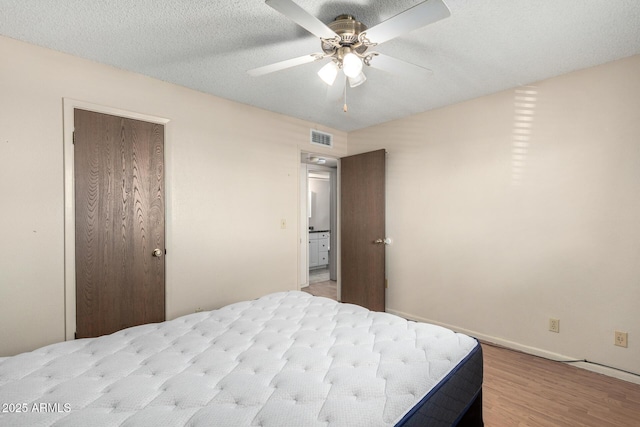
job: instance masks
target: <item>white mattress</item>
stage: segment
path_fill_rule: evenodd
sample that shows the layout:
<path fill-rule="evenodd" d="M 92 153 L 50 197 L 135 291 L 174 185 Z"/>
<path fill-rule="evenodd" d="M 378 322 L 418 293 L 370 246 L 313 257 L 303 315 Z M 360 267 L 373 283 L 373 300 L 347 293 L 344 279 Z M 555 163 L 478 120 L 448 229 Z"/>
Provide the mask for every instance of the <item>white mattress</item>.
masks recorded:
<path fill-rule="evenodd" d="M 411 322 L 387 313 L 371 312 L 359 306 L 338 303 L 301 292 L 285 292 L 268 295 L 256 300 L 234 304 L 215 311 L 192 314 L 170 321 L 131 328 L 104 337 L 63 342 L 31 352 L 0 360 L 0 425 L 5 426 L 287 426 L 392 426 L 459 363 L 478 344 L 474 339 L 434 325 Z"/>

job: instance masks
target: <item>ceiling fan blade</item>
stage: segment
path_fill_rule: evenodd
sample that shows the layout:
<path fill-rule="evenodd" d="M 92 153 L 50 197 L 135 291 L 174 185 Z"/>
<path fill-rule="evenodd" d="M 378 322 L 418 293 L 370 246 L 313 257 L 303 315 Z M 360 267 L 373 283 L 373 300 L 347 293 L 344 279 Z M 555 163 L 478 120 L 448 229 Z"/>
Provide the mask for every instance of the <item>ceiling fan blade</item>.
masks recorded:
<path fill-rule="evenodd" d="M 394 74 L 405 75 L 410 73 L 415 75 L 427 77 L 433 74 L 433 70 L 383 54 L 377 53 L 370 61 L 370 67 Z"/>
<path fill-rule="evenodd" d="M 399 36 L 407 33 L 450 16 L 450 11 L 446 5 L 442 0 L 427 0 L 378 24 L 366 31 L 366 35 L 368 39 L 375 43 L 380 44 Z"/>
<path fill-rule="evenodd" d="M 307 12 L 291 0 L 266 0 L 265 3 L 277 11 L 281 13 L 311 33 L 320 38 L 334 38 L 338 35 L 326 25 L 315 17 Z"/>
<path fill-rule="evenodd" d="M 256 77 L 293 67 L 315 61 L 322 58 L 319 54 L 311 54 L 303 56 L 282 61 L 268 65 L 252 69 L 246 72 L 251 76 Z"/>

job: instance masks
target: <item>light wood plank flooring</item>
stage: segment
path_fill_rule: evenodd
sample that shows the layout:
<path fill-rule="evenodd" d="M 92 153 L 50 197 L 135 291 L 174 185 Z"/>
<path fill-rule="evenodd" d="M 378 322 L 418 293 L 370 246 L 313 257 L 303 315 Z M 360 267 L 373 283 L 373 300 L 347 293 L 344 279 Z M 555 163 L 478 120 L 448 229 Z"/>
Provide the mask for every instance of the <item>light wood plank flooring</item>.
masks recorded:
<path fill-rule="evenodd" d="M 640 426 L 640 385 L 620 380 L 565 364 L 489 345 L 483 344 L 484 362 L 483 409 L 485 426 L 490 427 L 526 426 L 607 427 L 625 427 Z"/>
<path fill-rule="evenodd" d="M 337 301 L 337 282 L 328 280 L 323 282 L 316 283 L 312 283 L 308 286 L 300 289 L 312 295 L 324 297 L 332 299 Z"/>

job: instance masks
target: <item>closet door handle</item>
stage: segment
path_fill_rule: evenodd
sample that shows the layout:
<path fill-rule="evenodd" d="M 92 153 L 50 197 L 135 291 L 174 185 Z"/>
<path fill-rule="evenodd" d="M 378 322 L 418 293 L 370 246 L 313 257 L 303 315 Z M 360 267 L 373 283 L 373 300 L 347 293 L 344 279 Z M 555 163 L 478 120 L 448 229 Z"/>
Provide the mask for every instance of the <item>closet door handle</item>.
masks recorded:
<path fill-rule="evenodd" d="M 153 250 L 152 255 L 155 257 L 161 257 L 162 255 L 162 250 L 158 248 L 157 248 Z"/>

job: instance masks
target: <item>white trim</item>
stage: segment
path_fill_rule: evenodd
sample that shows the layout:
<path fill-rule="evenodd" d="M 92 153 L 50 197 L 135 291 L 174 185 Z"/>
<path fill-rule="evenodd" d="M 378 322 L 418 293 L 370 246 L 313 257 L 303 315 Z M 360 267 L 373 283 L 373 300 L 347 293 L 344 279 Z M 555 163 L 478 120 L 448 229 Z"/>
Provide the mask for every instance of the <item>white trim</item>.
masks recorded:
<path fill-rule="evenodd" d="M 488 335 L 436 321 L 411 315 L 400 311 L 390 309 L 386 309 L 386 312 L 411 320 L 432 324 L 444 327 L 448 329 L 474 337 L 478 340 L 493 344 L 532 355 L 562 362 L 568 362 L 581 358 L 572 357 L 525 345 L 519 343 Z M 587 362 L 572 362 L 571 365 L 587 370 L 630 382 L 636 384 L 640 384 L 640 377 L 623 371 Z"/>
<path fill-rule="evenodd" d="M 308 175 L 307 164 L 299 162 L 299 197 L 298 201 L 299 209 L 299 222 L 298 233 L 299 237 L 298 258 L 298 289 L 309 286 L 308 247 Z"/>
<path fill-rule="evenodd" d="M 170 201 L 169 194 L 166 183 L 170 181 L 168 176 L 170 168 L 168 167 L 169 125 L 170 119 L 163 118 L 100 105 L 68 98 L 63 98 L 63 136 L 64 180 L 64 256 L 65 340 L 71 340 L 75 339 L 76 323 L 75 267 L 75 216 L 74 193 L 74 150 L 73 143 L 74 121 L 74 109 L 81 109 L 165 125 L 164 163 L 165 195 L 165 247 L 169 247 L 170 231 L 169 211 Z M 165 259 L 165 311 L 168 312 L 169 277 L 169 262 Z"/>
<path fill-rule="evenodd" d="M 298 289 L 309 285 L 308 262 L 308 250 L 302 248 L 303 243 L 308 248 L 308 218 L 307 214 L 308 204 L 308 172 L 311 170 L 322 170 L 330 171 L 333 169 L 326 166 L 307 163 L 300 160 L 298 164 L 298 170 L 300 175 L 298 186 L 298 214 L 299 228 L 298 235 L 299 239 L 298 254 L 298 282 L 304 281 L 298 284 Z M 341 256 L 340 247 L 341 243 L 340 198 L 340 158 L 332 155 L 322 155 L 322 157 L 337 160 L 337 171 L 336 196 L 337 200 L 336 215 L 337 230 L 331 230 L 331 234 L 336 233 L 336 247 L 337 299 L 341 301 Z M 299 158 L 302 159 L 302 154 L 315 155 L 315 154 L 304 149 L 299 149 Z M 306 281 L 301 280 L 305 273 Z M 303 261 L 302 257 L 307 257 L 307 261 Z"/>
<path fill-rule="evenodd" d="M 342 269 L 341 260 L 341 161 L 338 157 L 336 183 L 336 211 L 337 219 L 336 217 L 337 231 L 336 240 L 337 252 L 336 256 L 337 288 L 337 300 L 341 302 L 341 267 Z"/>

